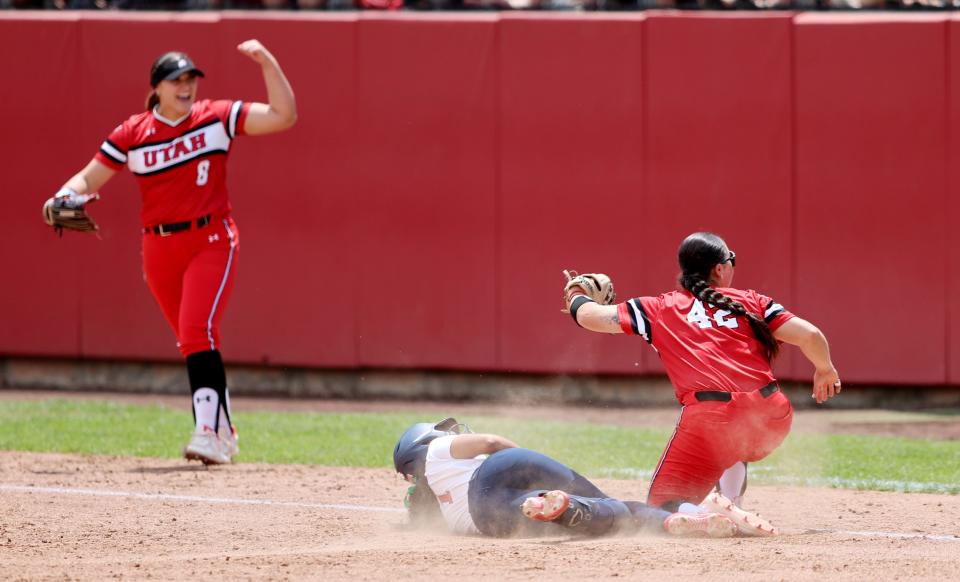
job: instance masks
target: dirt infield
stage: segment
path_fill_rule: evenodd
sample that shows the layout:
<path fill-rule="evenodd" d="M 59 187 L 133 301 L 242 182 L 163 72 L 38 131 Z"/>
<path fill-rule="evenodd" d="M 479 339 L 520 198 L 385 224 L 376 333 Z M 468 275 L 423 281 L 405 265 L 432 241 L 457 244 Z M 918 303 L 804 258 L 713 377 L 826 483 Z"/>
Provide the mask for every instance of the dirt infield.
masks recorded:
<path fill-rule="evenodd" d="M 117 458 L 0 452 L 2 519 L 0 526 L 0 560 L 4 580 L 195 579 L 433 580 L 446 579 L 525 580 L 592 579 L 804 580 L 955 579 L 960 568 L 960 538 L 936 538 L 960 533 L 960 497 L 760 486 L 750 490 L 750 504 L 784 528 L 784 534 L 775 539 L 681 540 L 658 537 L 633 537 L 590 540 L 495 540 L 432 534 L 401 529 L 403 515 L 395 511 L 406 485 L 385 470 L 243 464 L 209 469 L 175 460 Z M 623 498 L 643 498 L 645 482 L 598 480 L 605 491 Z"/>
<path fill-rule="evenodd" d="M 176 460 L 0 452 L 0 578 L 7 580 L 197 579 L 316 580 L 575 580 L 589 579 L 672 580 L 952 580 L 960 570 L 960 496 L 869 492 L 795 487 L 750 487 L 747 504 L 783 527 L 784 534 L 774 539 L 682 540 L 659 537 L 631 537 L 578 540 L 561 537 L 535 540 L 493 540 L 405 530 L 399 504 L 407 485 L 386 469 L 353 469 L 309 466 L 246 464 L 209 468 Z M 822 430 L 837 426 L 886 425 L 910 424 L 911 418 L 878 411 L 838 414 L 798 414 L 796 430 Z M 398 410 L 398 403 L 237 400 L 239 410 Z M 583 420 L 673 425 L 677 410 L 565 410 Z M 644 499 L 647 482 L 598 479 L 597 483 L 608 493 L 624 499 Z M 187 409 L 187 398 L 109 395 L 114 400 L 161 403 Z M 458 414 L 518 414 L 516 407 L 459 406 Z M 0 398 L 43 398 L 51 394 L 0 391 Z M 410 408 L 448 412 L 449 405 L 411 404 Z M 539 412 L 552 417 L 565 413 L 558 409 Z"/>

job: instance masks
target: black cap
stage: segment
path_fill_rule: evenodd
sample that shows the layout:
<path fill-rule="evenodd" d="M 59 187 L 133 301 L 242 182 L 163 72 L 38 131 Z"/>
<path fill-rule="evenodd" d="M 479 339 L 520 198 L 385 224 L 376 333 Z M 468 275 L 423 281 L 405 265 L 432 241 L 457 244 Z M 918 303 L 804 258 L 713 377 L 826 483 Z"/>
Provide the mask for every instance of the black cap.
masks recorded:
<path fill-rule="evenodd" d="M 173 80 L 185 73 L 192 73 L 197 76 L 201 77 L 205 76 L 203 72 L 195 67 L 192 61 L 185 53 L 179 52 L 168 52 L 158 58 L 152 65 L 150 79 L 151 86 L 155 88 L 162 80 Z"/>

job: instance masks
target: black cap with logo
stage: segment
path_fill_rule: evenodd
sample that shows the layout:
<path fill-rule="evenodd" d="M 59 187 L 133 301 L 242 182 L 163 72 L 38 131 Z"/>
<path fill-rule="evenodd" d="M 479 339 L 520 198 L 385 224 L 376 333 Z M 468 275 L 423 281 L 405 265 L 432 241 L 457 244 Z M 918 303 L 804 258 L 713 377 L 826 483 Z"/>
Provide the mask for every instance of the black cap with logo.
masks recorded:
<path fill-rule="evenodd" d="M 151 86 L 155 88 L 162 80 L 173 80 L 185 73 L 192 73 L 199 77 L 206 77 L 201 70 L 197 69 L 192 61 L 185 53 L 179 52 L 168 52 L 158 58 L 154 63 L 151 69 L 150 80 Z"/>

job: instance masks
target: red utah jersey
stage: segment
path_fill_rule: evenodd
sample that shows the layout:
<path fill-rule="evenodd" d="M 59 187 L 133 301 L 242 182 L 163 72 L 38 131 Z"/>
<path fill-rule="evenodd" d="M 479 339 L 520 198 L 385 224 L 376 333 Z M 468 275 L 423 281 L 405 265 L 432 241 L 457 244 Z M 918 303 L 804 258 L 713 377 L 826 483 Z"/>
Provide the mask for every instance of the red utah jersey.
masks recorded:
<path fill-rule="evenodd" d="M 656 297 L 643 297 L 631 299 L 617 306 L 621 327 L 625 333 L 643 336 L 659 354 L 680 402 L 688 404 L 684 397 L 698 391 L 750 391 L 758 389 L 775 380 L 763 346 L 755 336 L 746 318 L 701 302 L 687 290 L 666 293 Z M 775 330 L 795 316 L 772 299 L 752 290 L 717 288 L 726 296 L 741 303 L 747 310 L 764 318 L 771 330 Z"/>
<path fill-rule="evenodd" d="M 115 128 L 96 154 L 95 159 L 114 170 L 120 170 L 125 164 L 134 175 L 141 190 L 142 200 L 141 220 L 145 227 L 197 219 L 209 214 L 217 217 L 229 215 L 231 209 L 226 188 L 226 160 L 233 139 L 242 133 L 249 105 L 240 101 L 218 100 L 202 100 L 194 103 L 189 114 L 177 121 L 167 120 L 154 110 L 134 115 Z"/>

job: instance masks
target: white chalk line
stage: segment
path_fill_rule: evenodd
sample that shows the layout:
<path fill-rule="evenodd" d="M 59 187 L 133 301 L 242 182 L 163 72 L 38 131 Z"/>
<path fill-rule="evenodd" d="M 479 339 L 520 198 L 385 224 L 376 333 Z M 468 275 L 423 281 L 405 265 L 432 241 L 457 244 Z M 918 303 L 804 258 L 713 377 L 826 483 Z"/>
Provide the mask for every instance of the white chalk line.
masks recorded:
<path fill-rule="evenodd" d="M 0 484 L 0 491 L 6 491 L 28 493 L 39 493 L 94 496 L 107 497 L 121 497 L 152 500 L 195 502 L 217 504 L 261 505 L 321 509 L 336 509 L 352 511 L 380 512 L 389 513 L 402 513 L 405 509 L 366 506 L 345 504 L 329 504 L 294 502 L 259 499 L 225 498 L 165 494 L 158 494 L 116 491 L 54 487 L 46 487 Z"/>
<path fill-rule="evenodd" d="M 838 530 L 812 529 L 805 532 L 810 533 L 838 534 L 859 537 L 885 538 L 894 539 L 919 539 L 935 541 L 960 542 L 960 537 L 952 535 L 945 535 L 914 533 L 883 532 L 869 531 L 848 531 Z"/>
<path fill-rule="evenodd" d="M 321 509 L 335 509 L 351 511 L 360 511 L 390 513 L 403 513 L 405 509 L 366 506 L 346 504 L 327 504 L 280 501 L 261 499 L 224 498 L 163 494 L 139 493 L 135 492 L 55 487 L 44 487 L 6 484 L 0 484 L 0 491 L 47 494 L 80 495 L 154 500 L 194 502 L 216 504 L 261 505 Z M 818 529 L 810 529 L 806 533 L 836 534 L 860 537 L 902 539 L 920 539 L 932 541 L 960 542 L 960 537 L 952 535 L 945 535 L 914 533 L 863 531 L 853 531 Z"/>
<path fill-rule="evenodd" d="M 772 484 L 811 487 L 828 487 L 859 490 L 868 489 L 873 490 L 912 493 L 957 494 L 960 487 L 956 484 L 948 484 L 929 482 L 877 479 L 854 479 L 835 477 L 806 477 L 784 476 L 771 474 L 772 469 L 764 467 L 750 467 L 750 476 L 760 476 L 757 482 L 763 484 Z M 653 471 L 637 469 L 606 468 L 600 470 L 600 475 L 624 478 L 650 479 Z"/>

